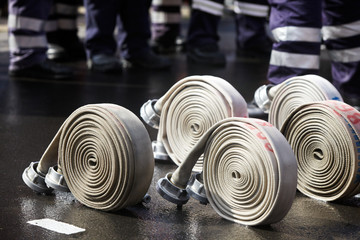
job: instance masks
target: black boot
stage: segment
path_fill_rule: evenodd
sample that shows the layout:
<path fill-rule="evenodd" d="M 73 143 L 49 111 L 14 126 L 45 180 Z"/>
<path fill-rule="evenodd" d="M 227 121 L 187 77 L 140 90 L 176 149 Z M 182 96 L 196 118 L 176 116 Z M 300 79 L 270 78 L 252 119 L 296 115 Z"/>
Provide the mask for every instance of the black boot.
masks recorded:
<path fill-rule="evenodd" d="M 110 73 L 117 73 L 122 71 L 122 68 L 120 60 L 115 56 L 111 55 L 103 54 L 97 54 L 99 55 L 94 55 L 87 63 L 89 69 L 95 72 Z"/>
<path fill-rule="evenodd" d="M 12 78 L 24 78 L 45 79 L 58 79 L 56 80 L 64 79 L 68 79 L 73 77 L 73 72 L 71 68 L 61 65 L 55 63 L 48 60 L 44 61 L 44 62 L 33 65 L 33 66 L 21 69 L 13 70 L 9 70 L 9 76 Z"/>
<path fill-rule="evenodd" d="M 205 65 L 222 67 L 226 65 L 226 60 L 225 55 L 221 52 L 219 50 L 218 46 L 215 44 L 208 44 L 203 46 L 197 47 L 192 47 L 188 46 L 187 53 L 187 57 L 189 61 Z"/>
<path fill-rule="evenodd" d="M 123 68 L 136 68 L 152 70 L 158 70 L 167 69 L 171 67 L 171 63 L 169 59 L 155 54 L 153 52 L 149 50 L 150 51 L 146 51 L 143 53 L 127 59 L 123 59 Z"/>
<path fill-rule="evenodd" d="M 60 31 L 47 33 L 48 45 L 47 58 L 53 61 L 62 62 L 69 61 L 73 61 L 86 60 L 86 55 L 84 45 L 77 35 L 77 31 L 69 30 L 70 31 L 64 30 L 58 30 Z"/>

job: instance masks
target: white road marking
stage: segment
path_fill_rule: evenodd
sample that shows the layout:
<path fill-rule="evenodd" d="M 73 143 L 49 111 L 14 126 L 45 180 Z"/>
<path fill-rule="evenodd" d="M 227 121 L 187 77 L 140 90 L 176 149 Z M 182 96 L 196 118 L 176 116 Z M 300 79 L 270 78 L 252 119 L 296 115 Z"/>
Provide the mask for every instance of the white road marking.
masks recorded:
<path fill-rule="evenodd" d="M 44 228 L 49 230 L 68 235 L 77 233 L 86 231 L 85 230 L 85 229 L 77 227 L 73 225 L 67 223 L 61 222 L 52 219 L 44 218 L 46 219 L 41 219 L 29 221 L 27 223 Z"/>

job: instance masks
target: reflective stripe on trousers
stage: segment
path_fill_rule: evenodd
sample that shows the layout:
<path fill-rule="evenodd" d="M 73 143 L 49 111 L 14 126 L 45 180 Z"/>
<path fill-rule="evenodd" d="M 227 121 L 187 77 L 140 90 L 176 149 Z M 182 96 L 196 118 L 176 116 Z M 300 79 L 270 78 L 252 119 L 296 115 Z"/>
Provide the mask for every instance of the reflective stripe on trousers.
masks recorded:
<path fill-rule="evenodd" d="M 200 45 L 217 42 L 219 38 L 217 33 L 218 29 L 218 24 L 223 13 L 224 9 L 224 0 L 193 0 L 191 6 L 192 9 L 187 41 L 191 45 Z M 171 44 L 175 41 L 177 36 L 180 34 L 181 12 L 181 8 L 182 0 L 154 0 L 152 4 L 151 21 L 152 19 L 152 37 L 155 41 L 167 43 Z"/>
<path fill-rule="evenodd" d="M 269 14 L 269 6 L 267 0 L 235 0 L 234 3 L 235 20 L 236 28 L 236 43 L 238 48 L 256 48 L 260 45 L 267 44 L 268 40 L 268 35 L 266 29 L 267 22 L 267 18 Z"/>
<path fill-rule="evenodd" d="M 8 23 L 9 39 L 10 61 L 9 69 L 16 69 L 28 67 L 34 64 L 44 61 L 46 57 L 45 54 L 47 48 L 46 43 L 46 39 L 44 31 L 44 25 L 50 11 L 51 5 L 51 1 L 45 0 L 30 0 L 26 1 L 14 0 L 9 0 L 9 10 Z"/>
<path fill-rule="evenodd" d="M 47 22 L 46 21 L 45 30 L 46 32 L 50 32 L 60 30 L 70 30 L 75 31 L 77 30 L 77 26 L 76 19 L 78 15 L 78 9 L 79 5 L 76 1 L 70 0 L 54 0 L 53 3 L 52 9 Z"/>
<path fill-rule="evenodd" d="M 241 1 L 237 0 L 235 1 L 234 2 L 234 12 L 237 14 L 241 14 L 256 17 L 267 17 L 269 12 L 269 7 L 267 1 L 263 0 L 253 0 Z"/>
<path fill-rule="evenodd" d="M 338 88 L 346 91 L 345 86 L 350 89 L 356 92 L 360 91 L 360 82 L 355 80 L 360 78 L 360 15 L 352 9 L 360 9 L 360 1 L 343 1 L 337 0 L 332 2 L 330 5 L 328 1 L 284 1 L 270 0 L 271 8 L 270 27 L 277 42 L 273 46 L 273 48 L 268 75 L 269 81 L 275 84 L 280 83 L 290 77 L 305 74 L 318 73 L 321 38 L 322 36 L 332 62 L 333 83 Z"/>

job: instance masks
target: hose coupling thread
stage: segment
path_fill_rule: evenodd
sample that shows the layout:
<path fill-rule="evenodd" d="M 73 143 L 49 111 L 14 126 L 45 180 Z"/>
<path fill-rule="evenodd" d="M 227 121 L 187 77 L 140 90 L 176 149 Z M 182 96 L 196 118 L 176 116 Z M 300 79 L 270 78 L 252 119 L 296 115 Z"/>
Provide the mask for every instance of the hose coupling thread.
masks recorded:
<path fill-rule="evenodd" d="M 40 162 L 31 162 L 29 166 L 25 169 L 22 175 L 22 178 L 25 184 L 33 190 L 38 193 L 50 194 L 51 193 L 53 189 L 48 187 L 45 182 L 45 178 L 44 174 L 41 173 L 36 170 L 39 163 Z"/>
<path fill-rule="evenodd" d="M 179 206 L 183 205 L 187 203 L 190 197 L 187 191 L 174 185 L 170 180 L 173 173 L 169 173 L 165 176 L 167 177 L 162 178 L 157 182 L 156 189 L 159 194 L 165 199 Z"/>
<path fill-rule="evenodd" d="M 266 113 L 268 113 L 270 108 L 271 102 L 272 101 L 269 96 L 268 93 L 269 89 L 274 85 L 262 85 L 255 91 L 254 95 L 254 99 L 259 108 L 265 112 Z"/>
<path fill-rule="evenodd" d="M 152 146 L 154 157 L 154 159 L 161 160 L 165 160 L 163 161 L 170 160 L 171 160 L 162 142 L 160 141 L 154 141 L 152 142 Z"/>
<path fill-rule="evenodd" d="M 200 179 L 202 173 L 194 173 L 191 177 L 186 188 L 186 190 L 191 197 L 197 200 L 202 204 L 205 205 L 209 203 L 207 198 L 205 190 L 204 185 Z"/>
<path fill-rule="evenodd" d="M 145 122 L 150 126 L 153 128 L 158 129 L 159 127 L 160 120 L 160 116 L 155 109 L 154 106 L 157 101 L 157 99 L 152 99 L 154 100 L 149 100 L 143 104 L 140 110 L 140 115 L 144 121 Z"/>
<path fill-rule="evenodd" d="M 65 179 L 63 175 L 57 172 L 57 170 L 58 168 L 56 164 L 55 166 L 49 168 L 48 172 L 45 177 L 45 182 L 48 187 L 57 190 L 64 192 L 68 192 L 70 191 L 66 183 Z"/>

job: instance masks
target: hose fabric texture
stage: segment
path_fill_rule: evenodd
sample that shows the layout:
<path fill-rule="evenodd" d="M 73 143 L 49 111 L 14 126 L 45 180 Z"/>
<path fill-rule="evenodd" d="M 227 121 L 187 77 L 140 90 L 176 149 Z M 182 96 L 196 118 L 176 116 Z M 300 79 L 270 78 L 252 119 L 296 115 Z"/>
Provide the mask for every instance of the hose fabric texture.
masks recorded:
<path fill-rule="evenodd" d="M 290 78 L 282 83 L 272 88 L 276 89 L 270 106 L 269 113 L 268 121 L 272 124 L 279 129 L 281 129 L 281 127 L 286 118 L 298 107 L 304 104 L 313 102 L 317 101 L 332 100 L 337 100 L 342 101 L 342 97 L 335 87 L 327 80 L 319 76 L 315 75 L 306 75 L 302 76 L 298 76 Z"/>
<path fill-rule="evenodd" d="M 115 211 L 141 202 L 148 189 L 152 179 L 154 168 L 154 162 L 149 135 L 142 123 L 132 112 L 120 106 L 113 104 L 90 104 L 79 108 L 67 118 L 46 150 L 41 159 L 37 168 L 37 172 L 46 173 L 49 167 L 58 164 L 58 172 L 63 174 L 70 191 L 78 201 L 89 207 L 105 211 Z"/>
<path fill-rule="evenodd" d="M 338 101 L 329 100 L 325 101 L 317 102 L 302 105 L 293 111 L 283 124 L 281 131 L 284 135 L 292 147 L 296 156 L 298 167 L 298 190 L 309 197 L 325 201 L 333 201 L 342 198 L 353 196 L 360 192 L 360 142 L 359 138 L 360 130 L 360 114 L 356 109 L 345 103 Z"/>
<path fill-rule="evenodd" d="M 297 181 L 297 169 L 295 156 L 290 146 L 278 129 L 263 120 L 250 118 L 233 118 L 225 119 L 217 123 L 206 132 L 181 164 L 172 175 L 171 182 L 182 188 L 191 174 L 191 169 L 200 155 L 204 152 L 203 180 L 207 198 L 211 205 L 219 215 L 231 221 L 247 225 L 261 225 L 274 223 L 283 219 L 291 207 L 295 196 Z"/>
<path fill-rule="evenodd" d="M 212 76 L 190 76 L 179 81 L 170 88 L 167 93 L 156 102 L 155 107 L 160 115 L 159 131 L 157 137 L 157 141 L 162 142 L 170 158 L 179 166 L 189 152 L 202 136 L 212 125 L 221 120 L 230 117 L 247 117 L 247 105 L 244 99 L 240 94 L 233 86 L 223 79 Z M 199 172 L 202 170 L 203 162 L 203 158 L 200 157 L 193 170 Z"/>

